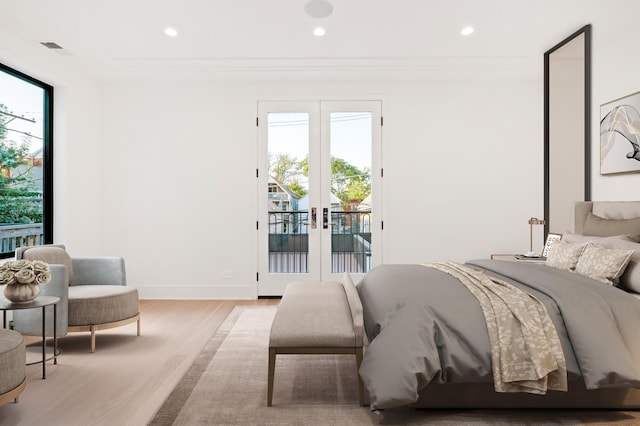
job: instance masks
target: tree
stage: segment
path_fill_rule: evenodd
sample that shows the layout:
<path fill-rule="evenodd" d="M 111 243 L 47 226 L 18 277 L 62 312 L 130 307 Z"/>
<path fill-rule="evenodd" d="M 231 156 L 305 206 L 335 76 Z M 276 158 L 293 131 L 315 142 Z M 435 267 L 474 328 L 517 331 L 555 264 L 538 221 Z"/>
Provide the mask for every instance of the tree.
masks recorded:
<path fill-rule="evenodd" d="M 371 190 L 371 174 L 368 168 L 361 170 L 340 158 L 331 157 L 331 187 L 332 193 L 338 197 L 342 202 L 343 206 L 349 205 L 352 200 L 362 200 L 368 196 Z"/>
<path fill-rule="evenodd" d="M 269 172 L 272 177 L 285 185 L 299 198 L 305 195 L 307 191 L 301 183 L 300 177 L 308 175 L 303 170 L 304 160 L 299 162 L 297 159 L 290 156 L 287 154 L 280 153 L 276 154 L 270 154 L 269 159 Z"/>
<path fill-rule="evenodd" d="M 362 200 L 370 194 L 371 188 L 371 173 L 369 168 L 363 168 L 362 170 L 342 159 L 331 156 L 331 192 L 340 199 L 343 206 L 349 205 L 352 200 Z M 287 154 L 278 153 L 270 155 L 269 168 L 270 175 L 280 182 L 287 186 L 296 196 L 301 197 L 308 192 L 301 184 L 302 177 L 308 177 L 309 168 L 308 155 L 299 161 Z"/>
<path fill-rule="evenodd" d="M 33 164 L 29 160 L 30 137 L 26 134 L 20 143 L 9 139 L 7 125 L 12 119 L 6 106 L 0 103 L 0 223 L 39 223 L 43 222 L 42 201 L 42 194 L 35 189 L 36 185 L 30 173 Z"/>

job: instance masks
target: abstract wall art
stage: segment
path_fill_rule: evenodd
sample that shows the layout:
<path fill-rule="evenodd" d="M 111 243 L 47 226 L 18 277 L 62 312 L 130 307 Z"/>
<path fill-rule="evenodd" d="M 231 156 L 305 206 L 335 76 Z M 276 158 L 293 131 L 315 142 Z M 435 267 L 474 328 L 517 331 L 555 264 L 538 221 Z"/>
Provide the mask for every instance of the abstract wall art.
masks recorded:
<path fill-rule="evenodd" d="M 640 91 L 624 97 L 601 105 L 600 138 L 600 171 L 601 175 L 640 172 Z"/>

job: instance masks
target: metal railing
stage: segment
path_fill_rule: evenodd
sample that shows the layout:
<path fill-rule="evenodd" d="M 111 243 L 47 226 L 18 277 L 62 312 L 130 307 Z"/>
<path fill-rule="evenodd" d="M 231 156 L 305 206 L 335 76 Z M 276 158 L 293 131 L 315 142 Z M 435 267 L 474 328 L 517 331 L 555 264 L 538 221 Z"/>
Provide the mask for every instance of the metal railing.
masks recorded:
<path fill-rule="evenodd" d="M 331 268 L 331 273 L 341 273 L 345 272 L 356 273 L 367 273 L 371 268 L 371 210 L 367 211 L 337 211 L 331 212 L 332 232 L 332 244 L 331 251 L 332 255 Z"/>
<path fill-rule="evenodd" d="M 0 224 L 0 253 L 5 253 L 14 252 L 19 247 L 39 245 L 44 244 L 44 229 L 42 223 L 38 223 L 34 224 Z"/>
<path fill-rule="evenodd" d="M 339 273 L 346 272 L 361 273 L 368 272 L 371 268 L 371 211 L 332 211 L 330 216 L 331 232 L 331 267 L 332 273 Z M 308 211 L 290 211 L 286 212 L 269 212 L 269 273 L 308 273 L 308 246 L 309 216 Z M 322 226 L 321 218 L 318 218 L 317 226 Z"/>

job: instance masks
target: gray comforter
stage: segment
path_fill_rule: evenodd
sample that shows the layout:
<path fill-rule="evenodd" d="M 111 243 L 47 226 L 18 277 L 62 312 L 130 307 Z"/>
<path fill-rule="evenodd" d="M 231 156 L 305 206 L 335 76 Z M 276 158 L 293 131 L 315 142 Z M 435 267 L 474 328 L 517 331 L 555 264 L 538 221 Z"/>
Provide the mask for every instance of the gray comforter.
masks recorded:
<path fill-rule="evenodd" d="M 419 391 L 430 383 L 493 383 L 489 340 L 482 312 L 476 299 L 461 283 L 450 275 L 423 265 L 384 265 L 371 270 L 357 286 L 363 304 L 365 328 L 370 342 L 363 359 L 360 374 L 369 393 L 371 409 L 384 409 L 413 404 L 418 398 Z M 517 286 L 533 295 L 545 305 L 560 338 L 570 379 L 583 379 L 587 389 L 614 387 L 640 387 L 640 334 L 637 330 L 640 323 L 640 301 L 625 292 L 567 271 L 563 271 L 537 264 L 483 260 L 467 262 Z"/>

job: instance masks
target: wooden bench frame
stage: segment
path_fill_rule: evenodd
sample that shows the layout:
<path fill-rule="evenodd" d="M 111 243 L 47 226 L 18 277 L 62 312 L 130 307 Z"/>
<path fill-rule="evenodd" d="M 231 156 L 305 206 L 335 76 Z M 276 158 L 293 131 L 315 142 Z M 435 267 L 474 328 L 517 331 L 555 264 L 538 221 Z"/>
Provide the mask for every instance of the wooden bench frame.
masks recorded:
<path fill-rule="evenodd" d="M 358 383 L 358 398 L 360 406 L 364 406 L 364 386 L 361 378 L 359 374 L 359 370 L 362 362 L 363 354 L 363 347 L 346 348 L 342 347 L 331 348 L 319 347 L 269 347 L 269 354 L 268 381 L 268 401 L 267 406 L 271 407 L 272 403 L 274 380 L 275 372 L 276 356 L 280 354 L 288 354 L 293 355 L 298 354 L 320 354 L 325 355 L 332 354 L 354 354 L 356 357 L 356 375 Z"/>

